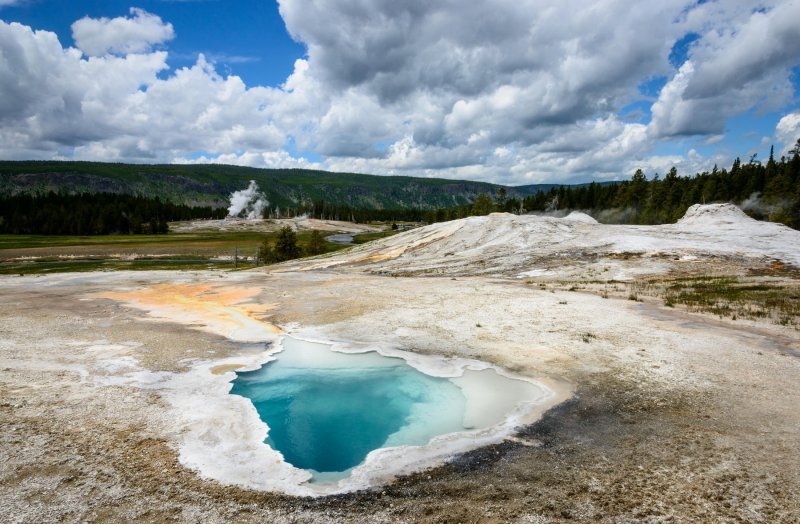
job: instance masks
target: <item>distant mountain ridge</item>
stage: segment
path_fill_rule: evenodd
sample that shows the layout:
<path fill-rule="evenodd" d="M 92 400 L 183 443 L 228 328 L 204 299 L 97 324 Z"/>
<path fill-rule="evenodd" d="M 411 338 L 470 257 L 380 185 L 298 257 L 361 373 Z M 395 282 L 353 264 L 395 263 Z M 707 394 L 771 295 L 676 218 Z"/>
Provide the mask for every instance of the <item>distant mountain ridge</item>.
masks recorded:
<path fill-rule="evenodd" d="M 290 207 L 321 200 L 330 203 L 370 209 L 400 209 L 409 208 L 432 209 L 469 203 L 482 193 L 494 195 L 504 186 L 508 197 L 523 197 L 558 185 L 552 184 L 531 185 L 515 187 L 472 181 L 400 176 L 383 176 L 296 169 L 264 169 L 226 165 L 149 165 L 64 161 L 0 161 L 0 195 L 44 193 L 51 191 L 71 193 L 99 193 L 104 192 L 145 196 L 157 196 L 177 204 L 227 206 L 230 193 L 247 187 L 250 180 L 255 180 L 272 206 Z"/>

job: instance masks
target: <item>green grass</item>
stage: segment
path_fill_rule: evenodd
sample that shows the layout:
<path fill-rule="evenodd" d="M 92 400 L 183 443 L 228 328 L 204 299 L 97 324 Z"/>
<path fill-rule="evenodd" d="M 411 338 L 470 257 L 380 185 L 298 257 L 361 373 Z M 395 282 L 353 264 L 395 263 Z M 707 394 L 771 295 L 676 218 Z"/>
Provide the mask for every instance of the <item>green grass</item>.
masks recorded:
<path fill-rule="evenodd" d="M 665 282 L 657 281 L 632 284 L 631 294 L 661 297 L 665 306 L 670 307 L 682 306 L 691 311 L 707 313 L 736 320 L 741 318 L 760 319 L 769 319 L 778 324 L 800 327 L 800 288 L 793 281 L 780 282 L 745 279 L 734 276 L 703 276 L 677 279 Z"/>
<path fill-rule="evenodd" d="M 125 246 L 172 245 L 179 246 L 187 243 L 200 242 L 204 243 L 211 242 L 227 242 L 232 244 L 243 243 L 260 242 L 265 235 L 269 235 L 273 233 L 239 232 L 177 233 L 161 235 L 112 235 L 78 236 L 15 235 L 0 235 L 0 250 L 9 249 L 22 249 L 42 247 L 110 246 Z"/>
<path fill-rule="evenodd" d="M 236 248 L 256 248 L 265 238 L 274 239 L 276 232 L 201 232 L 199 233 L 173 233 L 162 235 L 119 235 L 73 236 L 15 235 L 0 235 L 0 259 L 4 255 L 3 250 L 23 250 L 41 248 L 100 247 L 109 250 L 116 248 L 146 248 L 150 247 L 182 249 L 187 247 L 192 254 L 195 246 L 205 246 L 220 250 L 220 254 Z M 310 232 L 299 232 L 297 236 L 299 245 L 304 246 L 309 242 Z M 331 251 L 339 248 L 331 244 Z"/>
<path fill-rule="evenodd" d="M 0 275 L 27 275 L 100 271 L 145 270 L 203 270 L 207 269 L 224 270 L 234 269 L 233 262 L 222 262 L 175 260 L 171 261 L 159 260 L 84 260 L 80 261 L 57 261 L 0 265 Z M 245 267 L 245 264 L 240 264 L 240 267 Z"/>
<path fill-rule="evenodd" d="M 193 269 L 233 269 L 234 263 L 210 259 L 231 257 L 237 250 L 239 257 L 254 257 L 259 247 L 266 238 L 273 242 L 278 232 L 202 232 L 196 233 L 157 235 L 60 236 L 14 235 L 0 235 L 0 274 L 34 274 L 106 270 L 170 270 Z M 312 233 L 303 231 L 297 234 L 298 245 L 304 249 L 308 244 Z M 336 251 L 347 247 L 325 242 L 326 252 Z M 239 268 L 253 267 L 252 261 L 240 260 Z M 24 258 L 35 258 L 29 261 Z"/>
<path fill-rule="evenodd" d="M 392 236 L 398 233 L 399 231 L 386 230 L 388 231 L 375 232 L 373 233 L 364 233 L 353 236 L 353 244 L 361 244 L 369 242 L 375 240 Z"/>

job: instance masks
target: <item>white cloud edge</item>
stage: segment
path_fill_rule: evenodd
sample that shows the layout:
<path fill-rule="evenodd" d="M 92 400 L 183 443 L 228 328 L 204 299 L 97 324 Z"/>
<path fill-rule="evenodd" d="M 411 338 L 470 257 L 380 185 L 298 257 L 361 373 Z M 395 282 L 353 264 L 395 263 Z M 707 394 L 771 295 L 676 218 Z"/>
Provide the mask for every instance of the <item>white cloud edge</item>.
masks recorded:
<path fill-rule="evenodd" d="M 666 158 L 683 166 L 701 165 L 696 151 L 679 158 L 652 154 L 661 136 L 669 136 L 669 125 L 678 130 L 683 122 L 668 124 L 658 115 L 661 103 L 672 120 L 681 113 L 674 111 L 691 79 L 680 88 L 681 78 L 694 73 L 694 61 L 688 61 L 665 86 L 653 107 L 654 117 L 648 125 L 622 122 L 615 114 L 590 113 L 567 124 L 541 129 L 519 127 L 520 138 L 503 135 L 503 120 L 512 123 L 531 95 L 513 84 L 500 85 L 496 89 L 446 105 L 448 94 L 412 94 L 386 107 L 368 85 L 354 85 L 341 92 L 331 88 L 314 68 L 313 58 L 298 60 L 294 72 L 280 88 L 248 87 L 236 76 L 221 77 L 202 55 L 194 66 L 173 71 L 167 78 L 159 78 L 158 73 L 167 69 L 166 53 L 152 51 L 152 47 L 169 40 L 163 37 L 141 39 L 137 45 L 146 47 L 143 53 L 121 52 L 116 56 L 106 56 L 114 44 L 92 48 L 104 55 L 78 59 L 70 49 L 54 50 L 51 33 L 36 31 L 33 40 L 51 40 L 46 44 L 53 56 L 61 56 L 64 78 L 75 72 L 83 73 L 85 84 L 65 85 L 65 92 L 85 92 L 74 128 L 89 130 L 99 124 L 92 119 L 113 110 L 111 122 L 102 122 L 109 139 L 76 138 L 71 142 L 62 136 L 70 131 L 58 120 L 73 117 L 64 108 L 33 136 L 31 130 L 18 125 L 2 131 L 13 148 L 0 149 L 0 155 L 6 157 L 15 152 L 34 156 L 108 160 L 230 163 L 258 167 L 302 167 L 343 171 L 484 179 L 504 183 L 528 183 L 565 180 L 580 175 L 601 178 L 628 176 L 634 165 L 660 170 Z M 103 70 L 131 76 L 130 88 L 119 97 L 110 93 L 114 86 L 102 84 Z M 290 137 L 300 150 L 318 151 L 325 158 L 319 163 L 291 156 L 284 148 Z M 51 99 L 43 96 L 42 105 L 29 116 L 41 117 Z M 143 14 L 132 11 L 133 18 L 99 19 L 108 23 L 114 20 L 132 21 Z M 180 100 L 179 91 L 192 92 L 191 101 Z M 701 134 L 709 145 L 718 135 Z M 374 150 L 377 141 L 386 143 L 385 150 Z M 89 69 L 99 72 L 92 79 L 85 77 Z M 62 96 L 55 85 L 50 97 Z M 571 142 L 583 145 L 573 153 Z M 182 111 L 175 100 L 189 105 Z M 161 30 L 170 25 L 158 19 Z"/>
<path fill-rule="evenodd" d="M 86 16 L 74 22 L 71 26 L 72 34 L 77 48 L 88 56 L 102 56 L 108 54 L 118 54 L 149 53 L 154 47 L 165 43 L 175 38 L 175 32 L 171 23 L 166 23 L 157 15 L 152 14 L 141 8 L 131 7 L 129 11 L 130 17 L 101 18 L 97 19 Z"/>

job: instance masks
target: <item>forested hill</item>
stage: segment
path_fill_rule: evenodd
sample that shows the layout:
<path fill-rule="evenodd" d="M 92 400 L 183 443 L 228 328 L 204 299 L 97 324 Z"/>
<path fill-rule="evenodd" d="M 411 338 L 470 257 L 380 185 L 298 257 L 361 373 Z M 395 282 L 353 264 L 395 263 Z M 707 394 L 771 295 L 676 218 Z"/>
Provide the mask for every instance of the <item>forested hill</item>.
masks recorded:
<path fill-rule="evenodd" d="M 671 168 L 662 178 L 657 173 L 649 179 L 641 169 L 637 170 L 631 179 L 619 183 L 560 186 L 537 192 L 521 199 L 510 198 L 493 201 L 487 196 L 480 197 L 470 205 L 427 211 L 424 218 L 429 222 L 443 221 L 496 211 L 515 212 L 546 212 L 565 214 L 572 210 L 582 210 L 604 223 L 656 224 L 673 223 L 683 216 L 691 205 L 701 203 L 730 202 L 738 205 L 753 218 L 778 222 L 800 230 L 800 138 L 794 148 L 789 151 L 789 156 L 776 160 L 772 151 L 767 161 L 763 164 L 753 155 L 746 164 L 737 157 L 729 170 L 715 166 L 711 170 L 689 176 L 679 176 L 676 167 Z"/>
<path fill-rule="evenodd" d="M 230 193 L 247 188 L 249 180 L 255 180 L 273 207 L 294 208 L 317 201 L 365 209 L 431 209 L 461 205 L 471 202 L 481 193 L 494 194 L 503 186 L 480 182 L 397 176 L 392 177 L 295 169 L 261 169 L 223 165 L 140 165 L 86 162 L 27 161 L 0 161 L 0 196 L 43 194 L 51 191 L 70 194 L 87 193 L 109 193 L 160 198 L 178 205 L 227 207 Z M 509 197 L 523 198 L 555 186 L 546 184 L 506 189 Z"/>

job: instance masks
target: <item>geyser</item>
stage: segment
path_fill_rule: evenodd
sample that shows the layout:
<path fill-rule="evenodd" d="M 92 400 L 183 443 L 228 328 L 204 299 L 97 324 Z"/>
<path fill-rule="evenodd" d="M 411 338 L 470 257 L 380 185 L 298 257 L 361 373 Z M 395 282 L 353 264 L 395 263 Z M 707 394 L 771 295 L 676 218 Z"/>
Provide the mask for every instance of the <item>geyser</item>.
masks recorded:
<path fill-rule="evenodd" d="M 229 217 L 242 217 L 250 220 L 262 218 L 264 210 L 269 204 L 265 196 L 260 190 L 256 182 L 251 180 L 247 189 L 233 192 L 230 196 L 230 204 L 228 210 Z"/>
<path fill-rule="evenodd" d="M 399 446 L 424 446 L 437 436 L 486 428 L 502 421 L 522 402 L 535 401 L 546 395 L 543 389 L 532 383 L 505 377 L 493 369 L 465 370 L 461 376 L 452 378 L 436 377 L 420 372 L 401 358 L 390 358 L 375 352 L 353 354 L 334 352 L 326 345 L 285 337 L 282 342 L 283 350 L 276 359 L 253 371 L 239 373 L 230 392 L 250 399 L 269 430 L 266 443 L 282 454 L 287 463 L 313 473 L 312 482 L 331 482 L 348 476 L 351 470 L 364 462 L 368 454 L 375 449 Z"/>

